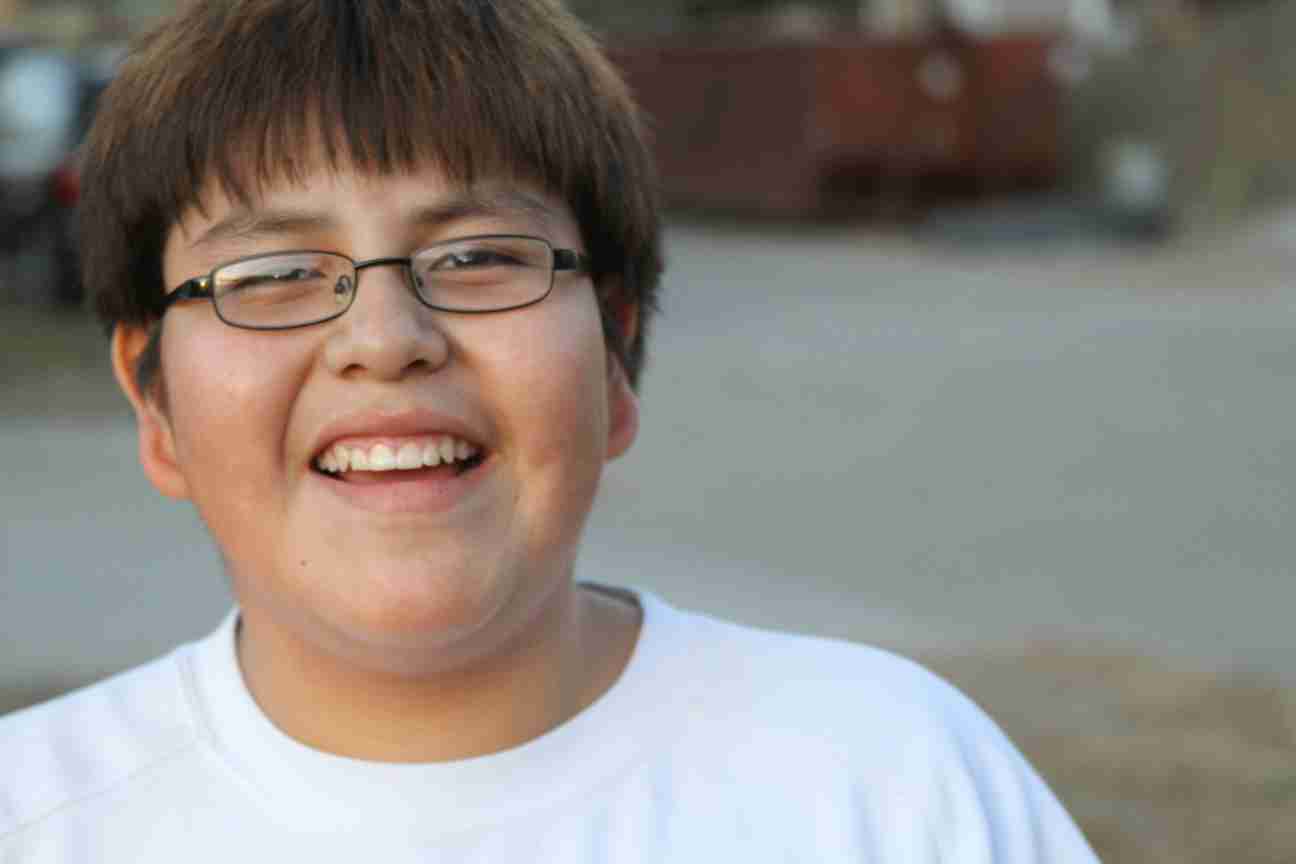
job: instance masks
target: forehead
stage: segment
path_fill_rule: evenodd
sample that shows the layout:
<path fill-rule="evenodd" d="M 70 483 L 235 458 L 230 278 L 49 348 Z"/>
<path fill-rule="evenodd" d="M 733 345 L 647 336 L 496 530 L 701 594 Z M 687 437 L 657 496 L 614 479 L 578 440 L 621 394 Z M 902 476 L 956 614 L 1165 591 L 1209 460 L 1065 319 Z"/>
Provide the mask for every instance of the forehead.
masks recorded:
<path fill-rule="evenodd" d="M 347 160 L 332 162 L 319 157 L 298 163 L 297 169 L 228 185 L 213 175 L 203 186 L 194 204 L 184 209 L 165 237 L 165 258 L 175 253 L 207 251 L 245 240 L 347 231 L 367 227 L 390 231 L 449 229 L 460 223 L 497 225 L 497 229 L 540 234 L 551 239 L 573 239 L 578 230 L 568 206 L 534 182 L 507 176 L 479 177 L 468 183 L 429 163 L 389 172 L 359 167 Z"/>

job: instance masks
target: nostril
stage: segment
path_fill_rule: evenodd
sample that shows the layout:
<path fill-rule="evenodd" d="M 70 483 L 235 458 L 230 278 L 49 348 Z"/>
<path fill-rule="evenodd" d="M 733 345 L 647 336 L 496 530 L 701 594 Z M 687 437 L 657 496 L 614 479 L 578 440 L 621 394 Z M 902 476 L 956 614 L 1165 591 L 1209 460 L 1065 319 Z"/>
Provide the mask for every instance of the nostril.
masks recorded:
<path fill-rule="evenodd" d="M 413 373 L 429 371 L 434 369 L 433 364 L 425 357 L 419 357 L 407 364 L 404 371 L 407 373 Z"/>

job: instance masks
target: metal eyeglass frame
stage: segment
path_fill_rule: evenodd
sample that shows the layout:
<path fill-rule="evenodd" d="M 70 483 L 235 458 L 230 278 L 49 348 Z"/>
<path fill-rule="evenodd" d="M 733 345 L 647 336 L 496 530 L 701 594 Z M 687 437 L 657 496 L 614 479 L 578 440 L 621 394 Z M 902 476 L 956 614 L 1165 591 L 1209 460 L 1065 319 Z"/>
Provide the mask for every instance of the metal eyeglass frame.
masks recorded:
<path fill-rule="evenodd" d="M 161 297 L 157 314 L 160 318 L 175 303 L 182 300 L 209 299 L 217 318 L 229 326 L 243 329 L 269 331 L 287 330 L 316 325 L 341 317 L 353 306 L 359 290 L 359 274 L 364 269 L 381 266 L 400 266 L 405 269 L 408 287 L 422 305 L 435 310 L 463 314 L 490 314 L 515 310 L 539 303 L 552 293 L 555 272 L 591 273 L 591 262 L 587 255 L 572 249 L 555 247 L 545 238 L 520 234 L 479 234 L 451 238 L 416 250 L 410 256 L 391 256 L 360 260 L 332 250 L 304 249 L 288 249 L 246 256 L 224 262 L 214 267 L 208 274 L 187 280 Z M 249 261 L 294 254 L 325 254 L 350 261 L 356 274 L 356 283 L 350 300 L 345 307 L 330 315 L 298 324 L 282 325 L 253 325 L 231 322 L 222 315 L 213 288 L 216 272 L 224 268 Z M 522 239 L 539 241 L 549 247 L 552 254 L 548 287 L 541 295 L 526 302 L 492 309 L 462 309 L 437 305 L 427 301 L 419 291 L 413 275 L 412 260 L 426 250 L 465 241 L 492 239 Z"/>

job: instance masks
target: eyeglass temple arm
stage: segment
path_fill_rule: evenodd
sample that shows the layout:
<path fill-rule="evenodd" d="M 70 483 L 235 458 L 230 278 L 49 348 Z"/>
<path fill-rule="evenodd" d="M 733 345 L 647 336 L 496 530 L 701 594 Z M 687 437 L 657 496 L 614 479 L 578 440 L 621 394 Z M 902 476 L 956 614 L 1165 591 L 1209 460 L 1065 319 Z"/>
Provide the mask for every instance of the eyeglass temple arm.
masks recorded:
<path fill-rule="evenodd" d="M 554 249 L 554 271 L 573 271 L 585 273 L 590 272 L 591 263 L 588 257 L 579 252 L 569 249 Z"/>
<path fill-rule="evenodd" d="M 210 298 L 212 293 L 210 276 L 200 276 L 186 281 L 161 298 L 161 309 L 164 310 L 177 301 L 202 298 Z"/>

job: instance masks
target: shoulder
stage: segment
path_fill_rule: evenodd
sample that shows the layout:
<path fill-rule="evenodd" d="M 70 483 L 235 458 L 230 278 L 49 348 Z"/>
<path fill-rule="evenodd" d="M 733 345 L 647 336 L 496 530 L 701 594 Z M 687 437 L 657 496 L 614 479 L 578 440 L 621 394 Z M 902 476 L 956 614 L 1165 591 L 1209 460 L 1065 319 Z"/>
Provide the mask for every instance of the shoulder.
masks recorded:
<path fill-rule="evenodd" d="M 678 644 L 686 646 L 688 686 L 701 698 L 714 697 L 735 700 L 735 707 L 741 706 L 779 718 L 795 718 L 815 709 L 832 711 L 818 719 L 822 733 L 831 733 L 837 728 L 833 718 L 844 718 L 844 731 L 859 733 L 861 720 L 869 727 L 901 724 L 905 726 L 957 723 L 981 712 L 955 688 L 914 661 L 876 647 L 829 638 L 768 630 L 739 624 L 696 613 L 671 611 Z"/>
<path fill-rule="evenodd" d="M 0 839 L 59 810 L 108 791 L 194 745 L 197 738 L 186 699 L 180 649 L 167 656 L 53 700 L 0 718 L 0 788 Z"/>
<path fill-rule="evenodd" d="M 940 860 L 974 860 L 977 853 L 995 849 L 995 861 L 1093 861 L 1084 840 L 1051 791 L 987 714 L 957 689 L 917 663 L 881 649 L 837 640 L 773 632 L 726 622 L 703 615 L 672 612 L 681 659 L 672 666 L 686 724 L 670 758 L 693 766 L 720 763 L 723 776 L 741 777 L 744 789 L 814 789 L 814 812 L 804 814 L 807 821 L 840 819 L 842 826 L 874 826 L 898 845 L 918 837 L 937 843 Z M 798 803 L 779 798 L 778 810 L 792 819 Z M 908 850 L 897 847 L 896 860 L 929 860 Z"/>

